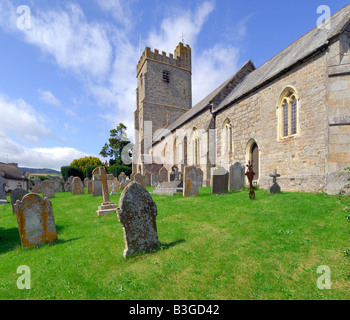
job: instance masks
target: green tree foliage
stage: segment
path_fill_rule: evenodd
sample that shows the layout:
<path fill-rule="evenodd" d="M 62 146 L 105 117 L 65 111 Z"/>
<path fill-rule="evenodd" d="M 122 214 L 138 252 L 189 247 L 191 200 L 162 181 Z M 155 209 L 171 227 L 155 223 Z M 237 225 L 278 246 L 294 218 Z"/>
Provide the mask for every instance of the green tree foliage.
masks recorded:
<path fill-rule="evenodd" d="M 127 127 L 121 123 L 114 129 L 110 130 L 110 137 L 107 143 L 103 147 L 99 154 L 105 158 L 110 158 L 109 165 L 123 165 L 122 156 L 122 152 L 124 147 L 131 143 L 127 137 L 126 131 Z"/>
<path fill-rule="evenodd" d="M 71 164 L 69 165 L 72 167 L 77 167 L 85 174 L 83 175 L 87 177 L 86 171 L 87 173 L 87 167 L 89 166 L 93 166 L 98 167 L 103 166 L 103 165 L 102 161 L 98 158 L 96 157 L 88 156 L 83 158 L 73 160 Z"/>
<path fill-rule="evenodd" d="M 66 182 L 70 176 L 78 177 L 82 180 L 84 180 L 84 175 L 82 171 L 79 167 L 69 166 L 64 166 L 62 167 L 61 168 L 61 173 L 64 180 Z"/>
<path fill-rule="evenodd" d="M 109 167 L 108 170 L 111 175 L 112 173 L 114 177 L 118 177 L 119 176 L 121 172 L 123 172 L 128 176 L 130 176 L 132 172 L 132 171 L 131 167 L 127 166 L 119 165 L 113 165 Z"/>

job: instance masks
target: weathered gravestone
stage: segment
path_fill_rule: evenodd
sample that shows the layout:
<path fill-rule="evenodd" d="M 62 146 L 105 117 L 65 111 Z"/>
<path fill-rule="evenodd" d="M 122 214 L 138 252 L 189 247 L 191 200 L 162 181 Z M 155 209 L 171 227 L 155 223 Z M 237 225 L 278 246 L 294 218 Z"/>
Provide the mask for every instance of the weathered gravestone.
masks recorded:
<path fill-rule="evenodd" d="M 162 167 L 159 171 L 159 182 L 167 182 L 168 180 L 168 170 L 164 167 Z"/>
<path fill-rule="evenodd" d="M 44 198 L 48 198 L 48 199 L 56 197 L 55 196 L 55 192 L 54 187 L 52 182 L 48 180 L 44 180 L 41 185 L 41 189 L 43 197 Z"/>
<path fill-rule="evenodd" d="M 198 195 L 199 191 L 199 187 L 203 186 L 202 185 L 203 179 L 203 173 L 201 169 L 194 166 L 188 166 L 184 168 L 183 185 L 183 196 L 194 196 Z"/>
<path fill-rule="evenodd" d="M 8 202 L 6 198 L 5 185 L 6 187 L 6 181 L 1 175 L 0 177 L 0 205 L 3 204 L 7 204 Z"/>
<path fill-rule="evenodd" d="M 13 213 L 15 213 L 14 208 L 14 206 L 17 200 L 22 200 L 24 196 L 28 194 L 28 191 L 25 190 L 21 188 L 16 188 L 10 193 L 10 197 L 12 206 Z"/>
<path fill-rule="evenodd" d="M 100 216 L 106 215 L 110 213 L 115 212 L 117 208 L 117 205 L 113 204 L 109 199 L 108 186 L 107 180 L 109 175 L 107 175 L 104 167 L 99 167 L 97 172 L 95 173 L 96 177 L 98 175 L 100 179 L 102 188 L 103 198 L 103 202 L 96 212 L 97 215 Z"/>
<path fill-rule="evenodd" d="M 224 194 L 228 193 L 229 172 L 224 168 L 222 167 L 217 167 L 212 169 L 211 180 L 211 193 L 214 194 Z"/>
<path fill-rule="evenodd" d="M 87 192 L 88 194 L 92 194 L 92 187 L 93 181 L 89 180 L 87 183 Z"/>
<path fill-rule="evenodd" d="M 127 177 L 125 173 L 123 172 L 122 171 L 118 177 L 119 184 L 120 183 L 125 182 Z"/>
<path fill-rule="evenodd" d="M 71 183 L 70 185 L 68 181 L 66 181 L 64 185 L 64 192 L 71 192 Z"/>
<path fill-rule="evenodd" d="M 159 173 L 152 173 L 151 176 L 151 186 L 156 187 L 159 182 Z"/>
<path fill-rule="evenodd" d="M 146 171 L 143 177 L 144 182 L 144 186 L 151 186 L 151 176 L 149 172 L 147 171 Z"/>
<path fill-rule="evenodd" d="M 268 193 L 271 194 L 277 194 L 281 192 L 281 189 L 277 182 L 277 178 L 281 176 L 282 175 L 278 174 L 276 168 L 274 171 L 274 174 L 272 174 L 269 176 L 273 178 L 273 183 L 268 189 Z"/>
<path fill-rule="evenodd" d="M 170 174 L 170 181 L 179 181 L 180 179 L 180 174 L 178 170 L 178 168 L 175 164 L 172 168 L 172 170 Z"/>
<path fill-rule="evenodd" d="M 130 176 L 130 180 L 131 182 L 134 181 L 134 177 L 136 174 L 137 173 L 132 173 Z"/>
<path fill-rule="evenodd" d="M 74 177 L 74 179 L 72 181 L 71 187 L 71 191 L 73 195 L 79 195 L 84 194 L 84 187 L 83 183 L 79 177 Z"/>
<path fill-rule="evenodd" d="M 89 180 L 89 178 L 85 178 L 84 181 L 84 188 L 87 188 L 87 184 Z"/>
<path fill-rule="evenodd" d="M 134 177 L 134 181 L 138 183 L 142 186 L 144 187 L 145 186 L 144 181 L 144 177 L 141 173 L 137 173 Z"/>
<path fill-rule="evenodd" d="M 37 194 L 31 193 L 33 194 L 28 194 L 23 197 L 22 201 L 18 200 L 14 206 L 14 208 L 17 220 L 21 243 L 23 247 L 31 247 L 55 241 L 57 238 L 57 234 L 53 212 L 51 202 L 47 198 L 43 199 Z"/>
<path fill-rule="evenodd" d="M 54 188 L 55 193 L 60 193 L 64 191 L 64 185 L 63 181 L 56 179 L 52 180 L 52 181 Z"/>
<path fill-rule="evenodd" d="M 71 185 L 74 178 L 74 176 L 70 176 L 67 181 L 69 181 L 67 182 Z"/>
<path fill-rule="evenodd" d="M 149 250 L 160 246 L 160 241 L 159 243 L 156 223 L 157 207 L 148 191 L 137 182 L 132 182 L 124 189 L 119 202 L 119 206 L 117 210 L 118 218 L 123 227 L 124 238 L 125 244 L 124 257 L 140 252 Z"/>
<path fill-rule="evenodd" d="M 41 187 L 42 182 L 40 178 L 36 177 L 34 179 L 34 186 L 32 190 L 33 193 L 40 193 L 42 192 Z"/>
<path fill-rule="evenodd" d="M 244 188 L 245 173 L 245 169 L 244 165 L 238 162 L 235 162 L 235 163 L 229 166 L 229 189 L 232 190 L 239 190 L 243 188 Z"/>
<path fill-rule="evenodd" d="M 92 173 L 92 193 L 93 197 L 100 196 L 102 196 L 102 185 L 100 175 L 97 173 L 99 172 L 99 168 L 95 168 Z"/>

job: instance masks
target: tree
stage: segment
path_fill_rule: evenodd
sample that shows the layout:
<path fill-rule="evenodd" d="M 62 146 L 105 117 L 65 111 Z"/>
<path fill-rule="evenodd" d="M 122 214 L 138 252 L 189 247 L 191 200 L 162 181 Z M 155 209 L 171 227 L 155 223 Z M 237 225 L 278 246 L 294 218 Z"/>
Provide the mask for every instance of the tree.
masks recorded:
<path fill-rule="evenodd" d="M 96 157 L 89 156 L 82 158 L 73 160 L 71 164 L 69 165 L 71 166 L 80 168 L 86 178 L 86 170 L 88 166 L 94 166 L 98 167 L 103 166 L 103 165 L 102 161 L 98 158 Z"/>
<path fill-rule="evenodd" d="M 123 165 L 122 156 L 122 152 L 124 147 L 131 143 L 127 137 L 126 131 L 127 127 L 121 122 L 116 129 L 110 130 L 110 137 L 107 143 L 103 147 L 100 153 L 104 158 L 111 158 L 109 162 L 110 165 Z"/>

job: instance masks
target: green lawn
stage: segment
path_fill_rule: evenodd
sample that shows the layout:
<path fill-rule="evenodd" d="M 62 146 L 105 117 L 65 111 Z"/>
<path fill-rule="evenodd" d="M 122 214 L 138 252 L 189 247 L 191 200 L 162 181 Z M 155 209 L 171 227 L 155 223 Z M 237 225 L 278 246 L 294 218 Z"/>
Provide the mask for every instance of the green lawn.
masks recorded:
<path fill-rule="evenodd" d="M 159 237 L 162 246 L 158 251 L 123 259 L 124 244 L 122 227 L 115 214 L 97 218 L 95 212 L 102 201 L 102 197 L 94 198 L 90 195 L 74 196 L 68 193 L 57 194 L 52 202 L 58 234 L 58 242 L 37 248 L 25 249 L 21 248 L 16 219 L 10 204 L 0 206 L 0 299 L 137 299 L 141 300 L 158 299 L 219 299 L 223 300 L 240 299 L 350 299 L 350 256 L 343 251 L 350 249 L 350 225 L 346 217 L 345 202 L 339 203 L 339 198 L 318 194 L 283 193 L 279 195 L 268 195 L 266 191 L 257 190 L 255 202 L 248 200 L 248 190 L 226 195 L 210 195 L 210 188 L 201 188 L 199 197 L 183 198 L 181 194 L 173 197 L 153 195 L 158 208 L 157 225 Z M 331 290 L 320 290 L 317 286 L 317 268 L 322 265 L 330 266 L 332 286 Z M 31 271 L 31 290 L 18 290 L 16 283 L 19 276 L 16 272 L 19 265 L 27 265 Z M 114 203 L 118 203 L 120 195 L 110 197 Z"/>

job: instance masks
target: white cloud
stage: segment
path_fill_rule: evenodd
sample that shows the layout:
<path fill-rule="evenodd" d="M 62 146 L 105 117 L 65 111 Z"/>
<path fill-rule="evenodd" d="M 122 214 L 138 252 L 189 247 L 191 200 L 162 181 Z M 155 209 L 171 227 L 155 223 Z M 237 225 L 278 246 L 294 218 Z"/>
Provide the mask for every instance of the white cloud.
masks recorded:
<path fill-rule="evenodd" d="M 44 102 L 51 105 L 56 106 L 58 106 L 57 107 L 61 105 L 61 102 L 54 96 L 52 92 L 39 89 L 39 99 Z"/>
<path fill-rule="evenodd" d="M 131 28 L 132 24 L 131 19 L 132 21 L 132 15 L 133 15 L 130 9 L 129 4 L 130 0 L 126 1 L 120 0 L 96 0 L 96 1 L 102 10 L 109 14 L 113 16 L 116 21 L 121 24 L 128 29 Z"/>

